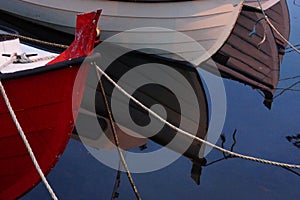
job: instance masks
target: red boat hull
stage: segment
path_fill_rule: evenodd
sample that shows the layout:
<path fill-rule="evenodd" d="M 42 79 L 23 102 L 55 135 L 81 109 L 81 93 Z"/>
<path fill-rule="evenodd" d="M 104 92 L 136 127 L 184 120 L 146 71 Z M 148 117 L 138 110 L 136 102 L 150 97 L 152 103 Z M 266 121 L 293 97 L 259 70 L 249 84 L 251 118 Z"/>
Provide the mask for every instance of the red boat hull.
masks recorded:
<path fill-rule="evenodd" d="M 55 164 L 66 146 L 72 132 L 81 100 L 84 88 L 84 84 L 87 74 L 88 66 L 81 66 L 80 76 L 76 76 L 80 66 L 73 66 L 54 70 L 46 71 L 42 73 L 34 74 L 20 78 L 6 80 L 1 79 L 12 107 L 37 159 L 42 170 L 46 175 Z M 29 190 L 41 180 L 31 160 L 23 142 L 9 113 L 6 105 L 2 96 L 0 98 L 0 199 L 14 199 L 22 195 Z M 77 23 L 82 32 L 76 36 L 75 40 L 70 47 L 55 60 L 51 64 L 70 59 L 88 55 L 93 49 L 96 30 L 96 26 L 94 22 L 98 20 L 101 11 L 88 14 L 77 19 Z M 51 67 L 46 65 L 44 68 Z"/>
<path fill-rule="evenodd" d="M 51 168 L 57 162 L 57 156 L 62 153 L 68 141 L 70 135 L 73 129 L 74 123 L 72 108 L 72 94 L 75 77 L 79 68 L 74 67 L 35 76 L 4 82 L 4 86 L 6 90 L 8 97 L 15 97 L 10 99 L 11 104 L 33 150 L 44 173 L 48 173 Z M 32 187 L 32 182 L 36 183 L 41 179 L 35 169 L 23 142 L 15 126 L 4 102 L 2 97 L 0 100 L 0 160 L 0 189 L 1 193 L 0 197 L 7 199 L 15 198 L 19 191 L 26 191 Z M 80 88 L 75 89 L 80 91 Z"/>

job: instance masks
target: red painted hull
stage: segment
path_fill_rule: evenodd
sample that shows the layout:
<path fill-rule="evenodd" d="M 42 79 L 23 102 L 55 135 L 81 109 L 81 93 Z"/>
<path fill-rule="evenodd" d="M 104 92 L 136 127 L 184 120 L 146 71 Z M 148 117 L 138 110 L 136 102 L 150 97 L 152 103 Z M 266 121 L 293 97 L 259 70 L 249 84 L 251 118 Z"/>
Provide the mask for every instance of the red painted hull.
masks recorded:
<path fill-rule="evenodd" d="M 88 66 L 80 66 L 85 68 L 80 70 L 80 81 L 76 80 L 76 84 L 74 84 L 79 68 L 79 66 L 64 68 L 31 75 L 16 79 L 2 80 L 3 84 L 12 106 L 42 170 L 46 175 L 57 162 L 59 156 L 63 151 L 68 141 L 73 129 L 84 88 L 84 84 L 86 77 Z M 0 97 L 0 199 L 14 199 L 20 196 L 29 190 L 41 180 L 31 160 L 23 142 L 14 124 L 2 97 Z M 88 55 L 93 49 L 96 25 L 91 23 L 93 20 L 98 20 L 100 12 L 95 13 L 91 13 L 87 16 L 82 16 L 77 19 L 77 27 L 81 27 L 84 34 L 76 37 L 69 49 L 62 54 L 55 60 L 51 64 L 69 59 Z M 94 29 L 94 33 L 91 29 Z"/>

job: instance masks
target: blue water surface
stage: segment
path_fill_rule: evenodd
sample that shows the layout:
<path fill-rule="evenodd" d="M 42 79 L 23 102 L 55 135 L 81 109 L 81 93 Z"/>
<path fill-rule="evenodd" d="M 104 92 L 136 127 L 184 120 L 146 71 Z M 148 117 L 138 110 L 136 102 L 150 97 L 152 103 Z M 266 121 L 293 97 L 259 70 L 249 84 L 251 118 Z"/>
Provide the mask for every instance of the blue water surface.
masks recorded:
<path fill-rule="evenodd" d="M 274 199 L 300 199 L 300 169 L 292 172 L 282 168 L 236 158 L 227 159 L 202 168 L 201 183 L 198 187 L 190 177 L 191 162 L 183 157 L 167 167 L 154 172 L 139 174 L 133 174 L 134 181 L 143 199 Z M 300 164 L 300 149 L 286 139 L 286 136 L 294 136 L 300 133 L 300 91 L 288 91 L 274 100 L 271 111 L 262 104 L 263 99 L 256 90 L 235 81 L 224 80 L 227 97 L 227 114 L 223 132 L 226 137 L 225 147 L 230 148 L 233 141 L 231 136 L 236 128 L 237 132 L 236 137 L 237 142 L 234 148 L 235 151 L 248 155 L 283 162 Z M 90 154 L 82 144 L 71 139 L 65 151 L 54 168 L 47 177 L 60 199 L 110 199 L 111 197 L 117 172 L 98 161 Z M 293 52 L 285 54 L 281 68 L 281 78 L 300 75 L 300 55 Z M 290 41 L 294 44 L 300 43 L 300 7 L 294 5 L 292 0 L 289 1 L 291 28 Z M 120 186 L 118 190 L 120 200 L 135 199 L 135 197 L 125 173 L 122 173 Z M 42 183 L 41 183 L 20 199 L 43 199 L 50 198 L 47 191 Z M 214 149 L 206 158 L 208 162 L 222 157 L 222 153 Z M 282 88 L 287 87 L 300 79 L 286 81 L 281 81 L 277 87 Z M 156 146 L 151 141 L 148 146 Z M 293 88 L 300 90 L 299 86 Z M 217 144 L 221 145 L 220 139 Z"/>

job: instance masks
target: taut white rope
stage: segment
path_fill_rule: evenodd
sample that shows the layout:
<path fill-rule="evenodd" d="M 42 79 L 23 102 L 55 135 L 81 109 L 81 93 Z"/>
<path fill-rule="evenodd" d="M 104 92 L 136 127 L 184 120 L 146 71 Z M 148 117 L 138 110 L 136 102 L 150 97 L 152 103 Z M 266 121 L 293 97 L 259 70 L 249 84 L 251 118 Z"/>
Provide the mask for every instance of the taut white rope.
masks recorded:
<path fill-rule="evenodd" d="M 64 49 L 68 48 L 68 45 L 59 44 L 50 42 L 45 42 L 47 41 L 40 40 L 33 38 L 25 36 L 24 36 L 17 34 L 3 33 L 5 34 L 0 34 L 1 35 L 6 36 L 10 36 L 19 38 L 25 40 L 37 43 L 46 45 L 60 48 Z"/>
<path fill-rule="evenodd" d="M 40 177 L 44 183 L 51 196 L 54 200 L 56 200 L 58 199 L 55 194 L 53 190 L 47 180 L 38 163 L 35 156 L 27 139 L 26 136 L 23 131 L 21 125 L 20 125 L 16 116 L 11 105 L 7 96 L 1 80 L 0 81 L 0 89 L 6 105 L 12 118 L 21 137 L 26 147 L 32 161 Z"/>
<path fill-rule="evenodd" d="M 112 113 L 110 109 L 103 84 L 98 70 L 96 69 L 99 85 L 100 83 L 101 92 L 103 96 L 104 101 L 107 111 L 114 138 L 115 143 L 118 151 L 121 162 L 124 168 L 135 195 L 137 200 L 141 200 L 142 199 L 137 189 L 137 187 L 132 177 L 126 161 L 121 148 L 120 147 L 119 143 L 119 139 L 117 135 L 116 128 L 113 119 Z M 95 66 L 97 66 L 96 64 Z"/>
<path fill-rule="evenodd" d="M 233 152 L 225 149 L 209 142 L 198 137 L 194 135 L 175 126 L 169 122 L 164 119 L 156 113 L 147 107 L 138 100 L 129 94 L 112 79 L 95 63 L 96 69 L 98 69 L 101 74 L 104 75 L 107 80 L 112 84 L 122 93 L 133 101 L 141 107 L 146 111 L 163 123 L 164 123 L 176 131 L 186 136 L 205 144 L 210 146 L 220 151 L 231 155 L 240 158 L 253 161 L 271 165 L 289 168 L 293 168 L 300 169 L 300 165 L 290 164 L 263 159 L 245 155 L 238 153 Z"/>
<path fill-rule="evenodd" d="M 41 61 L 50 60 L 55 58 L 58 56 L 53 55 L 52 56 L 48 56 L 36 58 L 34 59 L 30 59 L 30 62 L 37 62 Z"/>
<path fill-rule="evenodd" d="M 7 61 L 0 66 L 0 70 L 1 70 L 11 64 L 17 60 L 16 54 L 13 54 L 8 61 Z"/>

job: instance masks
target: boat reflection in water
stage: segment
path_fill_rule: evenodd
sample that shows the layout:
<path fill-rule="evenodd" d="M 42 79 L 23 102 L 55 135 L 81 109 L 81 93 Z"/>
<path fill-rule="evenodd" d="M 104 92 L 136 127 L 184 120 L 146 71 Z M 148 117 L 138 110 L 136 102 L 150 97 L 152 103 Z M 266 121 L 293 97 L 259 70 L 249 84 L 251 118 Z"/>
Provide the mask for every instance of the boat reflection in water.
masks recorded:
<path fill-rule="evenodd" d="M 286 44 L 268 25 L 262 18 L 261 11 L 254 7 L 244 6 L 231 35 L 223 46 L 213 57 L 221 74 L 220 76 L 244 83 L 264 92 L 265 96 L 265 105 L 271 109 L 272 98 L 279 79 L 280 64 Z M 132 69 L 143 64 L 156 63 L 166 65 L 174 69 L 186 78 L 197 96 L 197 104 L 200 106 L 196 109 L 195 105 L 189 105 L 189 96 L 180 96 L 187 105 L 187 115 L 183 115 L 176 95 L 167 88 L 153 84 L 147 84 L 135 90 L 132 95 L 148 107 L 158 104 L 163 106 L 166 113 L 162 113 L 168 121 L 178 127 L 183 118 L 189 121 L 183 129 L 193 133 L 192 128 L 197 127 L 196 135 L 202 139 L 207 137 L 208 124 L 209 120 L 207 96 L 198 73 L 191 64 L 134 51 L 128 52 L 124 48 L 110 44 L 110 51 L 101 51 L 103 64 L 117 55 L 123 55 L 113 61 L 106 69 L 106 73 L 117 82 Z M 109 101 L 110 109 L 114 109 L 111 101 L 118 101 L 122 107 L 129 110 L 130 115 L 117 117 L 117 134 L 120 139 L 120 147 L 126 149 L 144 145 L 148 139 L 181 153 L 193 162 L 193 176 L 198 184 L 201 171 L 201 165 L 206 164 L 203 152 L 204 146 L 199 142 L 193 141 L 187 150 L 182 149 L 186 141 L 191 140 L 183 136 L 178 144 L 171 142 L 178 133 L 164 124 L 158 125 L 162 127 L 154 136 L 151 129 L 137 128 L 132 122 L 140 127 L 147 126 L 151 121 L 150 115 L 134 102 L 121 99 L 112 99 L 113 91 L 117 90 L 103 76 L 101 80 L 104 85 L 107 97 Z M 73 135 L 93 147 L 111 149 L 115 148 L 112 132 L 109 124 L 107 110 L 104 105 L 103 98 L 98 84 L 98 88 L 86 87 L 87 97 L 95 95 L 95 99 L 88 98 L 84 100 L 79 118 L 84 122 L 78 134 Z M 280 0 L 268 5 L 265 9 L 272 23 L 288 38 L 289 34 L 289 19 L 286 1 Z M 169 74 L 165 68 L 160 68 L 160 74 L 170 81 L 172 85 L 181 83 Z M 94 112 L 105 134 L 97 133 L 90 124 L 95 116 Z M 199 66 L 212 73 L 216 73 L 208 61 Z M 145 82 L 151 82 L 151 75 L 140 73 L 137 77 L 142 77 Z M 194 118 L 196 112 L 200 113 L 200 122 L 196 124 Z M 128 81 L 123 87 L 132 89 L 133 85 Z M 98 82 L 94 71 L 90 75 Z"/>
<path fill-rule="evenodd" d="M 193 66 L 187 66 L 187 63 L 181 64 L 177 62 L 152 55 L 152 56 L 136 51 L 132 51 L 124 54 L 112 62 L 106 69 L 106 73 L 116 82 L 120 81 L 123 88 L 128 88 L 133 91 L 133 96 L 149 108 L 159 105 L 164 108 L 158 107 L 158 113 L 175 126 L 192 133 L 203 139 L 206 137 L 208 126 L 208 104 L 204 88 L 197 71 Z M 117 127 L 117 135 L 120 140 L 120 147 L 126 149 L 144 145 L 147 141 L 147 138 L 176 152 L 181 153 L 193 162 L 193 176 L 198 183 L 202 163 L 204 162 L 204 146 L 199 142 L 179 134 L 174 130 L 165 124 L 155 119 L 145 110 L 122 94 L 117 94 L 117 89 L 102 75 L 101 80 L 103 83 L 110 107 L 113 112 Z M 89 86 L 85 88 L 85 93 L 81 107 L 81 111 L 76 124 L 77 134 L 81 141 L 89 145 L 102 149 L 116 149 L 116 148 L 108 118 L 108 114 L 107 109 L 104 105 L 104 99 L 101 93 L 97 76 L 93 70 L 89 75 Z M 101 52 L 103 62 L 99 61 L 99 65 L 120 52 L 127 50 L 111 44 L 108 51 Z M 136 79 L 141 77 L 144 84 L 136 88 L 134 84 L 136 80 L 128 79 L 124 81 L 119 80 L 125 77 L 123 76 L 134 71 Z M 157 76 L 162 77 L 171 87 L 157 83 Z M 95 130 L 95 115 L 104 132 Z M 135 71 L 138 66 L 146 66 L 151 71 L 156 73 L 150 74 L 148 70 Z M 95 88 L 90 87 L 92 81 L 95 83 Z M 96 115 L 92 113 L 96 110 Z M 129 115 L 125 112 L 128 110 Z"/>
<path fill-rule="evenodd" d="M 262 15 L 256 4 L 252 4 L 247 1 L 249 5 L 244 7 L 231 34 L 220 50 L 212 57 L 217 65 L 218 69 L 223 77 L 244 83 L 254 88 L 262 90 L 265 96 L 265 105 L 270 108 L 272 100 L 279 78 L 280 64 L 286 43 L 262 20 Z M 112 58 L 117 54 L 123 55 L 109 64 L 105 71 L 110 76 L 116 81 L 120 80 L 128 71 L 144 64 L 154 63 L 168 66 L 183 76 L 192 88 L 196 98 L 196 105 L 190 103 L 190 95 L 177 96 L 168 88 L 154 84 L 147 84 L 134 90 L 133 95 L 148 107 L 156 108 L 157 103 L 163 107 L 164 111 L 159 113 L 178 128 L 182 121 L 186 121 L 182 129 L 195 134 L 204 140 L 207 136 L 209 117 L 208 98 L 196 68 L 189 63 L 169 59 L 134 51 L 129 52 L 125 49 L 111 44 L 110 51 L 101 52 L 102 56 L 99 66 Z M 114 115 L 117 127 L 117 135 L 120 140 L 120 147 L 125 150 L 140 146 L 144 147 L 149 139 L 176 152 L 181 153 L 193 162 L 192 175 L 197 184 L 200 180 L 201 166 L 205 164 L 204 151 L 205 147 L 201 143 L 179 135 L 178 133 L 159 121 L 157 125 L 162 128 L 153 135 L 154 130 L 146 127 L 154 121 L 149 114 L 133 102 L 122 99 L 111 99 L 115 89 L 105 78 L 101 77 L 110 105 L 110 109 L 114 109 L 111 101 L 117 101 L 121 107 L 129 110 L 129 114 L 117 119 Z M 103 98 L 98 84 L 94 86 L 87 86 L 85 90 L 87 99 L 84 99 L 78 119 L 80 123 L 73 137 L 94 148 L 103 149 L 112 149 L 116 148 L 108 118 L 107 110 L 103 102 Z M 271 21 L 287 39 L 289 34 L 289 17 L 285 0 L 273 1 L 274 4 L 263 4 Z M 181 82 L 167 72 L 166 68 L 159 68 L 159 74 L 169 80 L 171 84 L 181 87 Z M 210 72 L 216 73 L 209 63 L 202 63 L 201 67 Z M 90 71 L 91 78 L 97 83 L 98 81 L 95 71 Z M 152 80 L 147 74 L 139 74 L 147 82 Z M 183 111 L 178 101 L 184 102 L 186 106 Z M 94 129 L 95 123 L 105 131 Z M 171 143 L 176 136 L 180 139 L 175 143 Z M 184 144 L 192 144 L 183 149 Z M 196 120 L 199 113 L 200 119 Z M 130 88 L 130 82 L 126 85 Z M 249 37 L 250 32 L 252 37 Z"/>
<path fill-rule="evenodd" d="M 231 35 L 223 46 L 213 57 L 214 60 L 217 64 L 222 76 L 231 79 L 244 83 L 262 91 L 266 97 L 264 103 L 269 109 L 271 107 L 273 96 L 279 80 L 280 70 L 280 64 L 287 44 L 266 22 L 260 10 L 256 10 L 252 7 L 244 6 Z M 282 35 L 287 39 L 289 38 L 290 27 L 288 10 L 287 5 L 285 0 L 279 0 L 277 1 L 272 1 L 272 4 L 268 4 L 265 11 L 270 20 Z"/>
<path fill-rule="evenodd" d="M 262 14 L 252 7 L 244 7 L 231 35 L 223 46 L 213 57 L 223 77 L 241 82 L 263 91 L 265 96 L 265 105 L 270 108 L 273 96 L 279 79 L 280 64 L 286 44 L 267 24 L 265 29 L 265 21 L 261 20 Z M 185 77 L 195 92 L 198 106 L 189 104 L 189 96 L 180 97 L 187 105 L 186 115 L 182 115 L 182 109 L 178 102 L 177 96 L 167 88 L 153 84 L 148 84 L 134 91 L 132 95 L 149 107 L 154 106 L 158 104 L 164 106 L 165 112 L 158 112 L 174 125 L 179 126 L 183 118 L 188 122 L 181 128 L 194 133 L 201 138 L 207 138 L 207 131 L 209 123 L 209 101 L 202 82 L 199 78 L 198 72 L 188 63 L 174 61 L 133 51 L 125 54 L 106 67 L 106 72 L 116 81 L 120 80 L 126 73 L 137 66 L 150 63 L 158 63 L 169 66 Z M 131 121 L 143 128 L 153 121 L 148 113 L 131 101 L 127 104 L 122 98 L 119 102 L 130 112 L 130 117 L 126 116 L 122 119 L 117 121 L 117 135 L 120 141 L 120 147 L 125 150 L 140 147 L 141 150 L 147 147 L 149 139 L 162 146 L 166 146 L 175 152 L 181 153 L 191 161 L 193 165 L 191 175 L 199 185 L 202 167 L 207 166 L 215 161 L 207 163 L 203 152 L 204 146 L 200 143 L 184 137 L 179 138 L 179 142 L 169 145 L 178 133 L 162 123 L 157 123 L 162 127 L 155 135 L 151 135 L 153 131 L 130 125 Z M 95 88 L 86 87 L 86 91 L 91 98 L 83 102 L 78 118 L 81 124 L 73 134 L 73 138 L 79 139 L 88 146 L 97 149 L 106 149 L 115 150 L 116 146 L 108 118 L 107 110 L 103 102 L 103 97 L 97 84 Z M 265 11 L 278 30 L 287 38 L 289 34 L 289 17 L 285 1 L 281 0 Z M 112 104 L 112 96 L 115 89 L 106 79 L 102 78 L 110 105 Z M 173 85 L 181 84 L 161 67 L 160 74 L 170 80 Z M 285 138 L 298 148 L 299 142 L 298 134 Z M 112 45 L 113 52 L 102 52 L 102 59 L 109 59 L 109 53 L 115 53 L 123 50 Z M 93 128 L 95 122 L 104 130 L 97 131 Z M 200 65 L 205 69 L 214 73 L 208 65 Z M 95 71 L 90 71 L 96 82 L 98 81 Z M 193 117 L 200 113 L 200 119 L 199 123 Z M 183 149 L 181 145 L 191 143 L 187 149 Z M 221 159 L 232 158 L 225 154 Z M 265 34 L 266 40 L 257 47 L 263 39 Z M 144 73 L 141 77 L 149 78 Z M 249 37 L 249 33 L 253 33 L 253 37 Z M 109 109 L 115 109 L 111 105 Z M 255 25 L 255 32 L 252 31 Z M 101 67 L 101 60 L 98 65 Z"/>

